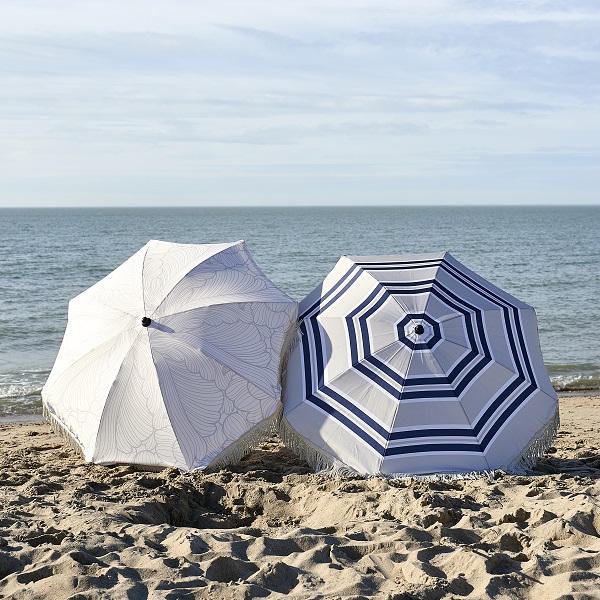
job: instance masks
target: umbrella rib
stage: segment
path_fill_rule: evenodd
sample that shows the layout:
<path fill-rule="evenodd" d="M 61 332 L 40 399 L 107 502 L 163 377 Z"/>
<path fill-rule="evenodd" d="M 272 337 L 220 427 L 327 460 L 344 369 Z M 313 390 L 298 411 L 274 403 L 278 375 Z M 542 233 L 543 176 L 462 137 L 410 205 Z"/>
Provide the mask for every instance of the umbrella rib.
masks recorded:
<path fill-rule="evenodd" d="M 149 244 L 148 244 L 145 251 L 143 261 L 142 259 L 141 278 L 142 300 L 143 302 L 144 316 L 147 316 L 146 305 L 146 298 L 144 280 L 144 273 L 146 261 L 146 258 L 148 254 L 149 248 Z"/>
<path fill-rule="evenodd" d="M 93 298 L 85 300 L 85 306 L 98 306 L 104 309 L 108 308 L 111 310 L 115 311 L 133 318 L 137 319 L 138 315 L 128 311 L 120 307 L 113 304 L 110 304 L 97 298 Z M 76 296 L 74 300 L 78 298 L 80 296 Z"/>
<path fill-rule="evenodd" d="M 158 304 L 155 308 L 152 314 L 155 314 L 156 312 L 165 302 L 171 295 L 180 282 L 188 276 L 190 272 L 197 268 L 201 264 L 212 258 L 213 258 L 222 252 L 236 246 L 243 246 L 244 242 L 241 240 L 236 242 L 233 242 L 229 245 L 224 247 L 210 255 L 202 258 L 200 262 L 195 263 L 184 275 L 180 277 L 178 281 L 172 288 L 163 298 Z M 145 307 L 145 297 L 144 299 L 144 309 Z"/>
<path fill-rule="evenodd" d="M 398 340 L 394 340 L 388 344 L 371 352 L 368 356 L 376 356 L 380 353 L 395 345 L 400 344 L 402 348 L 405 345 L 403 344 Z M 357 360 L 357 361 L 352 363 L 352 366 L 361 362 L 362 362 L 362 358 L 361 360 Z"/>
<path fill-rule="evenodd" d="M 227 368 L 238 376 L 252 385 L 256 386 L 264 392 L 270 395 L 273 393 L 273 390 L 266 389 L 264 385 L 255 381 L 251 381 L 248 376 L 241 373 L 231 366 L 222 362 L 217 358 L 211 354 L 199 350 L 204 355 L 214 361 L 221 366 Z M 224 351 L 223 352 L 229 356 L 236 357 Z"/>
<path fill-rule="evenodd" d="M 452 383 L 451 385 L 452 389 L 454 393 L 458 402 L 463 413 L 465 418 L 465 422 L 470 425 L 470 421 L 465 409 L 460 400 Z M 433 351 L 430 351 L 430 356 L 435 362 L 439 368 L 441 372 L 446 373 L 442 366 L 435 355 Z M 486 461 L 487 463 L 487 458 Z M 489 463 L 488 466 L 489 468 Z"/>
<path fill-rule="evenodd" d="M 114 384 L 117 380 L 123 369 L 123 365 L 125 364 L 125 360 L 130 353 L 132 349 L 135 342 L 136 337 L 121 361 L 121 363 L 113 381 L 113 384 L 107 395 L 106 399 L 102 408 L 102 412 L 100 417 L 98 421 L 98 427 L 97 425 L 96 436 L 101 431 L 104 420 L 107 413 L 107 408 L 111 394 Z M 97 442 L 94 448 L 94 453 L 92 457 L 92 461 L 96 458 L 95 453 L 97 449 Z M 128 380 L 131 378 L 131 373 L 129 373 Z"/>
<path fill-rule="evenodd" d="M 427 298 L 423 312 L 424 314 L 428 314 L 428 310 L 432 295 L 431 290 L 428 294 Z M 435 274 L 433 277 L 432 289 L 433 289 L 438 272 L 440 269 L 442 263 L 443 263 L 443 258 L 441 263 L 436 268 Z"/>
<path fill-rule="evenodd" d="M 392 297 L 400 306 L 407 314 L 411 314 L 411 312 L 404 302 L 401 301 L 395 294 L 391 294 L 374 275 L 373 275 L 365 268 L 361 266 L 362 271 L 366 273 L 370 277 L 377 283 L 377 285 L 384 289 L 387 295 Z"/>
<path fill-rule="evenodd" d="M 105 345 L 128 332 L 136 328 L 133 326 L 119 332 L 106 340 L 99 345 L 91 348 L 72 362 L 69 363 L 69 366 L 56 376 L 55 380 L 63 376 L 65 373 L 100 347 Z"/>
<path fill-rule="evenodd" d="M 402 396 L 405 387 L 404 385 L 400 388 L 397 404 L 395 409 L 393 418 L 391 422 L 391 426 L 387 436 L 386 445 L 386 449 L 389 445 L 393 429 L 393 426 L 396 421 L 398 412 L 400 407 Z M 408 363 L 406 371 L 407 379 L 410 371 L 410 367 L 415 354 L 412 350 L 410 356 Z M 385 452 L 380 461 L 379 470 L 381 471 L 385 457 Z"/>
<path fill-rule="evenodd" d="M 226 300 L 221 302 L 213 303 L 202 306 L 195 307 L 171 313 L 164 314 L 159 318 L 169 317 L 177 315 L 184 315 L 187 313 L 198 310 L 220 306 L 225 306 L 231 304 L 248 304 L 256 302 L 268 302 L 272 304 L 285 304 L 294 303 L 295 301 L 291 298 L 288 300 L 274 300 L 270 301 L 256 300 Z M 160 304 L 155 311 L 160 307 Z"/>
<path fill-rule="evenodd" d="M 224 363 L 212 354 L 207 352 L 203 349 L 196 345 L 189 343 L 185 338 L 179 337 L 179 341 L 194 351 L 199 353 L 203 356 L 219 365 L 229 370 L 236 375 L 252 385 L 271 395 L 274 390 L 266 388 L 264 384 L 249 379 L 248 376 L 240 372 L 229 364 Z M 154 347 L 152 343 L 150 343 L 152 353 L 154 356 Z M 226 351 L 222 351 L 229 356 L 235 357 Z"/>

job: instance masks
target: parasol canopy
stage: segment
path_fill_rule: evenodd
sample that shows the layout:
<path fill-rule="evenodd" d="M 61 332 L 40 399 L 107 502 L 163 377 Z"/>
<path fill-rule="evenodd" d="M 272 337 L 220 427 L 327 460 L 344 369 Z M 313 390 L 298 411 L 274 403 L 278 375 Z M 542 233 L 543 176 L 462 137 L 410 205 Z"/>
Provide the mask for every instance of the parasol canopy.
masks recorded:
<path fill-rule="evenodd" d="M 109 275 L 70 301 L 65 335 L 53 368 L 42 392 L 44 412 L 54 426 L 81 450 L 86 460 L 101 464 L 126 463 L 153 467 L 172 466 L 186 471 L 238 458 L 272 431 L 280 402 L 280 356 L 287 335 L 297 318 L 297 303 L 267 278 L 253 260 L 244 242 L 198 245 L 151 241 Z"/>
<path fill-rule="evenodd" d="M 516 473 L 528 466 L 550 445 L 558 427 L 558 399 L 547 374 L 540 349 L 535 310 L 468 269 L 446 252 L 436 254 L 342 257 L 323 282 L 300 303 L 299 343 L 289 358 L 284 393 L 284 415 L 281 426 L 283 439 L 317 468 L 348 469 L 364 474 L 411 475 L 478 472 L 502 469 Z"/>

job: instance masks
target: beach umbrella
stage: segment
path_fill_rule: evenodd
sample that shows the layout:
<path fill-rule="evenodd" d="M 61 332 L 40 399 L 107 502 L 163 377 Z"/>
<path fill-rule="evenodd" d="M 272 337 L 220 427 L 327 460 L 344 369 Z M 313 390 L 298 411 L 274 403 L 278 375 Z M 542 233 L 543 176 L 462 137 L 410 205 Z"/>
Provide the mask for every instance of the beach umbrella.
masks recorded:
<path fill-rule="evenodd" d="M 272 432 L 280 400 L 280 357 L 287 335 L 297 318 L 297 304 L 266 277 L 253 260 L 244 242 L 198 245 L 151 241 L 109 275 L 70 301 L 67 327 L 56 361 L 42 392 L 44 412 L 56 429 L 81 450 L 86 460 L 101 464 L 126 463 L 155 467 L 172 466 L 186 471 L 237 459 Z"/>
<path fill-rule="evenodd" d="M 465 267 L 448 253 L 413 255 L 342 257 L 323 282 L 300 303 L 299 342 L 288 361 L 284 395 L 284 415 L 280 430 L 285 442 L 317 468 L 352 470 L 365 474 L 409 475 L 479 472 L 501 469 L 520 473 L 549 447 L 559 425 L 558 401 L 542 360 L 534 310 Z"/>

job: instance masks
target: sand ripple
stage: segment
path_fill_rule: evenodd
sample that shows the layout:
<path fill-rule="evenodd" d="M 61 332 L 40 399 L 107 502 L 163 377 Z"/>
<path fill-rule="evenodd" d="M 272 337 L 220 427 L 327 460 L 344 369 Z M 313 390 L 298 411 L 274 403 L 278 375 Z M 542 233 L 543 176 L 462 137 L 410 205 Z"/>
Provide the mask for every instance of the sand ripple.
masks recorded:
<path fill-rule="evenodd" d="M 0 509 L 0 598 L 140 598 L 370 598 L 435 600 L 445 598 L 484 598 L 579 599 L 600 597 L 600 453 L 598 433 L 600 398 L 561 398 L 564 424 L 555 446 L 534 472 L 524 477 L 500 475 L 491 480 L 428 482 L 388 481 L 384 479 L 330 478 L 312 473 L 274 438 L 235 467 L 207 473 L 140 472 L 128 466 L 102 467 L 84 463 L 42 424 L 11 425 L 0 428 Z"/>

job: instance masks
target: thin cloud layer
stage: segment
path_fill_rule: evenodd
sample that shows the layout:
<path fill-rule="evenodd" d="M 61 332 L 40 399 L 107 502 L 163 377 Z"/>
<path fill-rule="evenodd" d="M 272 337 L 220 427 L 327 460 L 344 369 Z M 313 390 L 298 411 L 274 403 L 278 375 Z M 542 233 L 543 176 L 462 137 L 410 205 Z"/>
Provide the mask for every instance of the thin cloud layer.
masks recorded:
<path fill-rule="evenodd" d="M 598 98 L 600 91 L 600 6 L 593 2 L 363 2 L 244 2 L 229 0 L 209 6 L 184 0 L 173 2 L 58 2 L 51 4 L 24 1 L 5 4 L 0 25 L 0 177 L 3 189 L 0 205 L 244 204 L 549 203 L 598 203 Z"/>

